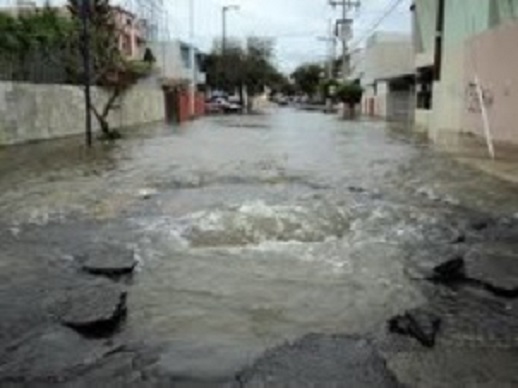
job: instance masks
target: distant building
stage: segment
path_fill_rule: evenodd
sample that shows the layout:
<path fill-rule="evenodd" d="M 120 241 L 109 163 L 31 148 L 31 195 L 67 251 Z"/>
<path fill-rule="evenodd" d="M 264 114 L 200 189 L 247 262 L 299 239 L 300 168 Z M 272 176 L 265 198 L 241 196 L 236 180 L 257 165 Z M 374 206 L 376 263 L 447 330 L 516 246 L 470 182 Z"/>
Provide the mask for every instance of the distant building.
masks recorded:
<path fill-rule="evenodd" d="M 120 7 L 113 7 L 113 13 L 117 30 L 119 31 L 118 42 L 120 51 L 126 58 L 134 60 L 142 59 L 146 45 L 146 36 L 145 23 L 134 14 Z"/>
<path fill-rule="evenodd" d="M 178 40 L 173 40 L 166 42 L 150 42 L 149 46 L 153 52 L 156 58 L 156 68 L 159 73 L 163 83 L 178 83 L 190 84 L 194 76 L 195 82 L 198 86 L 204 85 L 206 81 L 206 75 L 203 71 L 203 54 L 196 48 L 185 42 Z M 191 49 L 195 51 L 195 64 L 191 63 L 192 53 Z"/>
<path fill-rule="evenodd" d="M 353 70 L 353 78 L 359 80 L 364 90 L 364 95 L 362 103 L 362 112 L 367 115 L 383 118 L 390 120 L 407 122 L 413 120 L 414 104 L 414 81 L 413 48 L 411 35 L 402 33 L 390 32 L 377 32 L 367 40 L 366 46 L 361 52 L 353 54 L 351 58 Z"/>
<path fill-rule="evenodd" d="M 150 42 L 149 46 L 156 58 L 155 66 L 160 82 L 164 91 L 166 103 L 166 114 L 168 122 L 183 122 L 190 119 L 201 116 L 205 113 L 205 98 L 204 94 L 206 79 L 206 75 L 203 69 L 203 65 L 204 55 L 195 47 L 185 42 L 178 40 L 173 40 L 164 42 Z M 196 90 L 194 103 L 191 97 L 190 87 L 194 83 Z M 194 50 L 194 64 L 192 60 Z M 194 106 L 194 112 L 191 110 Z"/>

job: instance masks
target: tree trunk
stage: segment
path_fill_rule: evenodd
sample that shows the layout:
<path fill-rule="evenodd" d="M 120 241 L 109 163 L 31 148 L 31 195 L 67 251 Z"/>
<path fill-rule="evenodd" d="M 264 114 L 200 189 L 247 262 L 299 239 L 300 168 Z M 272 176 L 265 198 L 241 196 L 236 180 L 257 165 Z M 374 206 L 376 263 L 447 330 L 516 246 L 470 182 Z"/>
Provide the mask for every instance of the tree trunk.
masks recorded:
<path fill-rule="evenodd" d="M 354 120 L 356 116 L 355 111 L 356 104 L 354 103 L 348 103 L 344 102 L 343 105 L 343 119 L 348 120 Z"/>
<path fill-rule="evenodd" d="M 244 87 L 241 83 L 239 86 L 239 98 L 242 112 L 243 110 L 244 112 L 245 106 L 244 91 L 243 89 Z"/>
<path fill-rule="evenodd" d="M 112 130 L 109 125 L 108 118 L 109 114 L 114 107 L 117 99 L 121 94 L 121 90 L 117 88 L 113 90 L 112 94 L 106 103 L 101 113 L 96 109 L 94 105 L 91 106 L 91 109 L 99 124 L 102 134 L 101 139 L 106 140 L 116 140 L 122 137 L 120 133 L 116 130 Z"/>
<path fill-rule="evenodd" d="M 356 104 L 354 103 L 349 103 L 349 107 L 350 119 L 353 120 L 356 118 L 356 110 L 355 112 Z"/>

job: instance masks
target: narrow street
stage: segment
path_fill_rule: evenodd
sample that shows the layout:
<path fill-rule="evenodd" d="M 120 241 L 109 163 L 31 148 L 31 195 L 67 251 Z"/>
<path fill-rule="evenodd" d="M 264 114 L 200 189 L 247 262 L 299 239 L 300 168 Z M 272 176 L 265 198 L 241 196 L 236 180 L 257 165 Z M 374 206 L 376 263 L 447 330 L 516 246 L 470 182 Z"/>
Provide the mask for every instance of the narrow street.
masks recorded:
<path fill-rule="evenodd" d="M 209 117 L 181 127 L 154 126 L 126 132 L 126 138 L 113 145 L 97 145 L 93 151 L 84 150 L 81 137 L 0 148 L 0 312 L 0 383 L 57 383 L 67 386 L 147 386 L 203 383 L 207 386 L 309 386 L 510 387 L 518 385 L 518 299 L 470 286 L 445 286 L 427 281 L 434 267 L 455 258 L 464 257 L 470 272 L 498 287 L 518 288 L 518 188 L 458 163 L 430 148 L 428 144 L 379 122 L 338 120 L 335 116 L 278 108 L 262 115 Z M 108 337 L 87 338 L 60 324 L 54 311 L 64 297 L 80 288 L 121 286 L 127 294 L 127 315 L 121 327 Z M 443 322 L 434 347 L 427 349 L 412 338 L 388 332 L 387 320 L 418 307 L 434 312 Z M 113 280 L 83 273 L 78 258 L 104 246 L 106 256 L 123 248 L 134 252 L 138 264 L 133 275 Z"/>

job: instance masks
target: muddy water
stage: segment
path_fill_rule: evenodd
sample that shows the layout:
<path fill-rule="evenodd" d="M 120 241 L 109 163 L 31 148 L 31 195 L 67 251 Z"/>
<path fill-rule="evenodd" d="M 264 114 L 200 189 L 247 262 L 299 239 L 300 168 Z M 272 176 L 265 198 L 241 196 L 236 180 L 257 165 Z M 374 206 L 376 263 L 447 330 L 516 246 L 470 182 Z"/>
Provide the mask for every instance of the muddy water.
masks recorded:
<path fill-rule="evenodd" d="M 5 256 L 2 267 L 8 272 L 32 271 L 20 258 L 31 256 L 34 250 L 68 263 L 76 247 L 106 241 L 135 248 L 140 264 L 130 288 L 127 335 L 166 345 L 159 366 L 176 375 L 224 376 L 244 366 L 267 348 L 309 333 L 339 333 L 366 334 L 383 325 L 386 319 L 399 312 L 425 303 L 426 297 L 409 259 L 426 247 L 440 255 L 438 248 L 449 244 L 470 217 L 513 217 L 518 211 L 515 188 L 460 165 L 429 150 L 427 145 L 387 128 L 382 123 L 337 121 L 335 117 L 284 109 L 257 116 L 208 118 L 181 128 L 153 127 L 130 131 L 126 139 L 115 145 L 98 145 L 94 151 L 84 151 L 78 138 L 0 149 L 0 210 L 4 241 L 15 253 Z"/>

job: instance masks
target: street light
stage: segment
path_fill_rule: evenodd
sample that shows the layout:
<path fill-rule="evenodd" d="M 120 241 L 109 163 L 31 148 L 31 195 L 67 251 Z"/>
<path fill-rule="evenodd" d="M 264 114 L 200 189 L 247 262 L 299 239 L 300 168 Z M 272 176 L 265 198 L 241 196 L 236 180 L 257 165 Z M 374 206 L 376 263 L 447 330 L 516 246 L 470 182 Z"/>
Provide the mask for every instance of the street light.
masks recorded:
<path fill-rule="evenodd" d="M 228 12 L 232 10 L 238 10 L 241 8 L 237 5 L 228 5 L 222 7 L 222 36 L 221 59 L 221 71 L 223 79 L 223 90 L 226 78 L 226 59 L 225 55 L 226 51 L 227 31 L 227 21 L 226 17 Z"/>
<path fill-rule="evenodd" d="M 196 100 L 197 77 L 196 55 L 195 48 L 195 0 L 189 0 L 190 7 L 189 8 L 189 29 L 190 51 L 190 61 L 192 73 L 191 75 L 190 90 L 190 100 L 189 98 L 190 106 L 190 116 L 192 120 L 196 114 L 196 105 L 195 98 Z"/>
<path fill-rule="evenodd" d="M 333 70 L 335 55 L 335 49 L 336 41 L 335 37 L 330 37 L 320 36 L 316 38 L 318 39 L 316 40 L 327 43 L 328 47 L 328 53 L 327 68 L 327 77 L 330 79 L 334 78 L 333 77 Z"/>
<path fill-rule="evenodd" d="M 241 8 L 237 5 L 228 5 L 222 7 L 222 54 L 223 56 L 226 50 L 227 29 L 226 22 L 226 16 L 228 11 L 234 10 L 238 10 Z"/>

